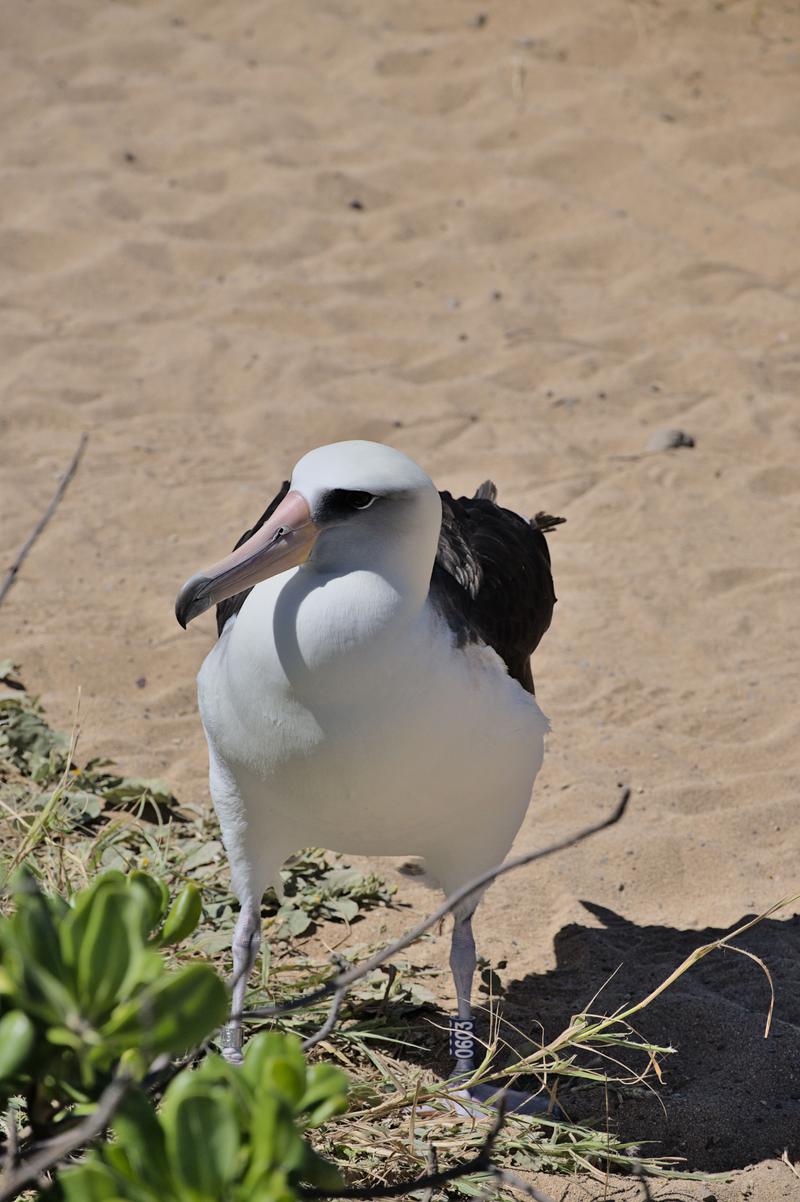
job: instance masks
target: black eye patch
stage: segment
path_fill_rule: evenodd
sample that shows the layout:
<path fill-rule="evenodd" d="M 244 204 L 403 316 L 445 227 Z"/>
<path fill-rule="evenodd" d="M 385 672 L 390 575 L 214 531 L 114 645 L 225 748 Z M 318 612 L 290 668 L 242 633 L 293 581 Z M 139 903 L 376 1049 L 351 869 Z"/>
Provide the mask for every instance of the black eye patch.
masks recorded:
<path fill-rule="evenodd" d="M 324 520 L 343 516 L 356 511 L 368 509 L 378 499 L 376 495 L 367 491 L 339 489 L 333 489 L 326 494 L 323 500 L 320 517 Z"/>

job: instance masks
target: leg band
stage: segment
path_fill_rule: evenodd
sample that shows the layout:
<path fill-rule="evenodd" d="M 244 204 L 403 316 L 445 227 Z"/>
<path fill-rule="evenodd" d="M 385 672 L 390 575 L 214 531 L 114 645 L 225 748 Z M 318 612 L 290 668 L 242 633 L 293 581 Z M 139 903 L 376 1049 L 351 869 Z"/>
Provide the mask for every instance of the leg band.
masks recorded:
<path fill-rule="evenodd" d="M 235 1026 L 232 1024 L 228 1024 L 221 1030 L 220 1044 L 223 1049 L 241 1049 L 243 1045 L 243 1031 L 241 1026 Z"/>
<path fill-rule="evenodd" d="M 474 1031 L 474 1021 L 470 1019 L 462 1019 L 450 1017 L 450 1053 L 454 1059 L 462 1061 L 473 1061 L 475 1048 Z"/>

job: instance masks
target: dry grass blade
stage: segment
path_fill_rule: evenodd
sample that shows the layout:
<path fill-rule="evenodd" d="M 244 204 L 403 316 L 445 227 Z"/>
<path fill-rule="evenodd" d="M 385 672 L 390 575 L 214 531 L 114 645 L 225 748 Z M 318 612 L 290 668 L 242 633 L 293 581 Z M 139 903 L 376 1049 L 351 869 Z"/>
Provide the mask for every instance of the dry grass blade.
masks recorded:
<path fill-rule="evenodd" d="M 668 988 L 688 970 L 711 952 L 731 946 L 731 941 L 781 910 L 800 900 L 800 892 L 788 896 L 775 903 L 758 915 L 737 927 L 726 935 L 696 949 L 654 990 L 638 1003 L 618 1013 L 617 1019 L 624 1020 L 643 1009 Z M 774 1001 L 774 992 L 771 977 L 763 962 L 756 956 L 739 948 L 731 948 L 757 961 L 766 973 Z M 768 1033 L 773 1007 L 771 1002 L 765 1035 Z"/>
<path fill-rule="evenodd" d="M 80 733 L 80 714 L 81 690 L 79 686 L 77 696 L 73 722 L 65 764 L 62 775 L 45 806 L 32 822 L 8 865 L 7 872 L 9 876 L 31 852 L 42 838 L 46 836 L 49 822 L 65 793 L 71 771 Z"/>

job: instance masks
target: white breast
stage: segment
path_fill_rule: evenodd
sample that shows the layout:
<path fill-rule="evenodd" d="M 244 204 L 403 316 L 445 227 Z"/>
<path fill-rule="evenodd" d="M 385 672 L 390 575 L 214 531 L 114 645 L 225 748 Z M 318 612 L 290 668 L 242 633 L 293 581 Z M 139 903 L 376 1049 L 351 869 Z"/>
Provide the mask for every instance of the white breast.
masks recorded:
<path fill-rule="evenodd" d="M 321 846 L 353 854 L 422 855 L 447 892 L 505 857 L 522 820 L 542 757 L 547 722 L 534 699 L 508 676 L 498 656 L 488 648 L 456 648 L 449 630 L 429 605 L 410 611 L 382 578 L 365 572 L 311 582 L 307 573 L 296 572 L 259 584 L 205 661 L 198 679 L 200 708 L 211 756 L 211 787 L 239 897 L 259 896 L 288 855 L 304 846 Z"/>

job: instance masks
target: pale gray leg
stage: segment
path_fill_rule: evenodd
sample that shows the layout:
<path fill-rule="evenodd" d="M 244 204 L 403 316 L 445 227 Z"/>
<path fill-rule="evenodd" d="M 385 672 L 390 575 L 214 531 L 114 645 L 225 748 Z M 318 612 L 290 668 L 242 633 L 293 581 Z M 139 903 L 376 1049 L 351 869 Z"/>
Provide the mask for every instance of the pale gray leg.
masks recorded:
<path fill-rule="evenodd" d="M 450 1020 L 451 1055 L 454 1059 L 454 1077 L 462 1076 L 475 1070 L 476 1061 L 471 1002 L 472 983 L 476 964 L 476 950 L 472 927 L 472 916 L 454 921 L 451 946 L 450 964 L 454 980 L 457 998 L 457 1016 Z M 532 1096 L 508 1089 L 504 1094 L 507 1111 L 531 1114 L 542 1113 L 548 1111 L 548 1098 L 540 1096 Z M 492 1105 L 500 1086 L 486 1083 L 473 1086 L 464 1096 L 485 1105 Z M 560 1117 L 557 1106 L 553 1112 L 553 1117 Z"/>
<path fill-rule="evenodd" d="M 451 944 L 450 965 L 457 995 L 457 1016 L 451 1020 L 450 1029 L 451 1052 L 455 1062 L 454 1069 L 455 1075 L 472 1071 L 475 1066 L 475 1058 L 471 1000 L 472 983 L 476 965 L 476 953 L 471 916 L 454 921 Z"/>
<path fill-rule="evenodd" d="M 243 1039 L 241 1013 L 243 1009 L 248 979 L 261 945 L 261 931 L 260 902 L 255 902 L 242 906 L 235 928 L 232 945 L 233 957 L 233 968 L 231 1010 L 231 1018 L 222 1031 L 222 1055 L 229 1063 L 238 1065 L 243 1062 L 242 1046 Z"/>

